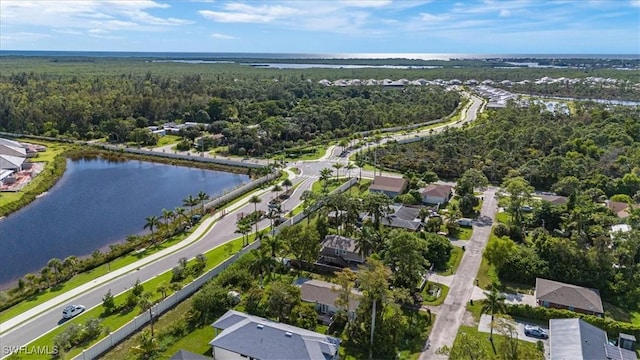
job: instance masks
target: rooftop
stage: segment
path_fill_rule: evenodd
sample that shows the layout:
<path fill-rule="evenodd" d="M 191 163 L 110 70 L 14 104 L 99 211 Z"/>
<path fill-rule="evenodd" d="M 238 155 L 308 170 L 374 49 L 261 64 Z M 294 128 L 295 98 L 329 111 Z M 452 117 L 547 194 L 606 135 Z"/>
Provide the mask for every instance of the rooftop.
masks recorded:
<path fill-rule="evenodd" d="M 303 301 L 312 302 L 334 306 L 339 294 L 337 292 L 341 287 L 335 284 L 319 280 L 312 279 L 314 280 L 308 280 L 303 282 L 300 287 L 301 293 L 301 297 Z M 351 292 L 353 296 L 350 298 L 349 305 L 349 310 L 355 310 L 359 305 L 362 294 L 356 290 L 352 289 Z"/>
<path fill-rule="evenodd" d="M 330 359 L 336 356 L 341 340 L 326 335 L 289 325 L 276 322 L 263 318 L 243 313 L 234 310 L 230 310 L 211 325 L 215 328 L 223 330 L 218 336 L 211 341 L 210 345 L 246 356 L 258 359 L 280 359 L 284 360 L 291 359 L 301 360 L 310 359 Z"/>
<path fill-rule="evenodd" d="M 598 290 L 554 281 L 540 278 L 536 278 L 536 299 L 540 301 L 546 301 L 557 304 L 598 313 L 604 313 L 602 302 Z"/>
<path fill-rule="evenodd" d="M 382 176 L 375 176 L 373 181 L 369 188 L 371 190 L 385 191 L 396 192 L 402 192 L 407 184 L 407 180 L 402 178 Z"/>
<path fill-rule="evenodd" d="M 609 359 L 614 360 L 636 360 L 637 358 L 634 352 L 609 344 L 607 336 L 605 332 L 581 319 L 575 318 L 569 319 L 550 319 L 550 360 L 604 360 Z"/>

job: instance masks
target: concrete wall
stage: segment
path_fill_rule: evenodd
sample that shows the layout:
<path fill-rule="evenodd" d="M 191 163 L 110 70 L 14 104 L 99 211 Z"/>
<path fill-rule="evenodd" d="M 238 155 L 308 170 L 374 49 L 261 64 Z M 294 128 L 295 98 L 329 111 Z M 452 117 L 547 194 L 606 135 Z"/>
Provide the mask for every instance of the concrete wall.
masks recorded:
<path fill-rule="evenodd" d="M 213 355 L 215 360 L 249 360 L 249 358 L 247 357 L 242 357 L 240 354 L 233 352 L 217 347 L 213 347 Z M 251 340 L 246 340 L 249 341 Z"/>

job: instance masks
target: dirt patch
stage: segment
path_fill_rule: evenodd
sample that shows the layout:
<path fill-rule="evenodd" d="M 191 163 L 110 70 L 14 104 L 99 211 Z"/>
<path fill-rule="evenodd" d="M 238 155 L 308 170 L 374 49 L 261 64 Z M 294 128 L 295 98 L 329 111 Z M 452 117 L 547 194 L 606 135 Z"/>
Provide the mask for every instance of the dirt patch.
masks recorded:
<path fill-rule="evenodd" d="M 474 319 L 472 313 L 469 311 L 465 311 L 465 313 L 462 320 L 462 325 L 467 326 L 475 327 L 477 324 Z"/>

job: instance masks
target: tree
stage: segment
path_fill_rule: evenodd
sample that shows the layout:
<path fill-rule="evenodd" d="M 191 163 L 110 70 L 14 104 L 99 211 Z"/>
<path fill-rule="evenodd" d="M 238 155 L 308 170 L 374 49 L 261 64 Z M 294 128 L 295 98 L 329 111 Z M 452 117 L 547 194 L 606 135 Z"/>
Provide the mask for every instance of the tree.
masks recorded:
<path fill-rule="evenodd" d="M 449 240 L 443 236 L 431 233 L 423 233 L 426 245 L 426 249 L 425 258 L 437 269 L 442 270 L 446 270 L 446 267 L 452 252 L 453 246 Z"/>
<path fill-rule="evenodd" d="M 409 232 L 393 230 L 390 234 L 386 250 L 384 254 L 385 263 L 393 270 L 393 282 L 394 286 L 403 288 L 412 291 L 417 287 L 421 275 L 425 273 L 429 265 L 423 254 L 427 249 L 426 241 Z"/>
<path fill-rule="evenodd" d="M 188 197 L 183 200 L 183 205 L 189 207 L 189 212 L 191 212 L 193 211 L 193 207 L 197 205 L 198 203 L 198 199 L 194 197 L 192 196 L 194 195 L 188 195 Z"/>
<path fill-rule="evenodd" d="M 139 297 L 144 292 L 144 288 L 139 279 L 137 279 L 132 288 L 132 293 L 137 297 Z"/>
<path fill-rule="evenodd" d="M 352 270 L 348 268 L 344 268 L 344 269 L 336 273 L 335 282 L 337 286 L 332 286 L 332 291 L 338 294 L 334 305 L 340 310 L 344 311 L 348 314 L 352 310 L 356 309 L 350 309 L 350 303 L 354 296 L 352 292 L 354 286 L 354 282 L 356 278 L 356 274 Z"/>
<path fill-rule="evenodd" d="M 158 227 L 160 223 L 158 217 L 154 215 L 155 216 L 146 217 L 145 220 L 145 224 L 143 228 L 146 229 L 148 228 L 151 232 L 151 236 L 152 242 L 153 242 L 155 238 L 154 235 L 154 230 Z"/>
<path fill-rule="evenodd" d="M 160 283 L 156 289 L 156 291 L 162 295 L 162 299 L 166 298 L 167 297 L 167 293 L 169 289 L 169 285 L 165 282 L 161 283 Z"/>
<path fill-rule="evenodd" d="M 494 315 L 498 313 L 506 313 L 505 297 L 501 294 L 496 286 L 492 285 L 490 292 L 485 292 L 486 298 L 483 302 L 481 312 L 485 314 L 491 314 L 490 335 L 490 339 L 493 343 Z"/>
<path fill-rule="evenodd" d="M 150 359 L 155 358 L 155 356 L 160 350 L 160 345 L 158 344 L 158 340 L 151 336 L 150 332 L 144 329 L 138 338 L 138 344 L 132 348 L 142 359 Z"/>
<path fill-rule="evenodd" d="M 535 190 L 525 179 L 519 176 L 515 176 L 506 179 L 502 184 L 502 186 L 509 195 L 509 203 L 508 210 L 512 217 L 512 222 L 516 227 L 521 228 L 523 224 L 522 208 L 525 203 L 531 199 L 531 193 Z"/>
<path fill-rule="evenodd" d="M 271 191 L 275 193 L 275 197 L 276 199 L 279 198 L 279 193 L 283 190 L 281 186 L 277 184 L 275 185 L 274 185 Z"/>
<path fill-rule="evenodd" d="M 511 253 L 515 251 L 516 245 L 511 239 L 504 237 L 494 238 L 489 241 L 483 254 L 489 263 L 495 266 L 498 271 L 500 271 L 504 263 Z"/>
<path fill-rule="evenodd" d="M 164 221 L 165 229 L 167 232 L 169 228 L 169 223 L 172 218 L 174 215 L 173 211 L 162 208 L 162 217 Z"/>
<path fill-rule="evenodd" d="M 254 213 L 256 217 L 255 220 L 255 232 L 257 236 L 258 230 L 258 225 L 259 219 L 257 209 L 257 204 L 262 202 L 262 199 L 256 195 L 252 195 L 249 200 L 248 202 L 254 204 Z"/>
<path fill-rule="evenodd" d="M 357 155 L 355 160 L 355 164 L 359 169 L 359 181 L 363 180 L 362 179 L 362 169 L 366 164 L 366 160 L 361 155 Z"/>
<path fill-rule="evenodd" d="M 183 221 L 188 222 L 189 219 L 188 218 L 186 214 L 186 209 L 182 207 L 178 207 L 175 209 L 175 213 L 177 217 L 179 217 L 183 218 Z"/>
<path fill-rule="evenodd" d="M 199 204 L 200 202 L 201 208 L 201 213 L 204 214 L 204 208 L 205 202 L 209 200 L 210 198 L 210 196 L 204 192 L 203 191 L 199 191 L 196 196 Z"/>
<path fill-rule="evenodd" d="M 286 237 L 289 241 L 289 248 L 292 254 L 294 254 L 295 258 L 304 263 L 314 263 L 318 257 L 320 249 L 320 236 L 318 232 L 315 228 L 308 226 L 303 227 L 299 225 L 289 226 L 288 229 L 299 227 L 296 236 L 290 237 Z"/>
<path fill-rule="evenodd" d="M 336 170 L 336 183 L 337 183 L 339 179 L 339 170 L 344 167 L 344 164 L 340 163 L 341 162 L 337 162 L 332 165 Z"/>
<path fill-rule="evenodd" d="M 246 220 L 242 219 L 238 221 L 236 225 L 237 227 L 235 232 L 238 233 L 242 234 L 243 243 L 243 247 L 248 245 L 248 241 L 247 236 L 251 229 L 251 226 Z"/>
<path fill-rule="evenodd" d="M 269 287 L 266 291 L 267 299 L 267 308 L 270 316 L 275 318 L 280 322 L 284 322 L 288 323 L 290 319 L 289 317 L 294 307 L 298 306 L 301 302 L 301 297 L 300 288 L 294 285 L 277 281 L 271 283 Z"/>
<path fill-rule="evenodd" d="M 58 282 L 59 282 L 61 275 L 61 271 L 63 266 L 61 260 L 57 258 L 53 258 L 48 261 L 47 265 L 53 272 L 56 284 Z"/>
<path fill-rule="evenodd" d="M 350 177 L 350 174 L 351 170 L 355 169 L 356 167 L 352 162 L 348 162 L 345 167 L 345 170 L 347 174 L 347 177 Z"/>
<path fill-rule="evenodd" d="M 429 218 L 425 226 L 425 230 L 432 233 L 436 233 L 440 231 L 443 221 L 441 217 L 439 216 L 436 216 Z"/>
<path fill-rule="evenodd" d="M 309 190 L 304 190 L 299 199 L 303 201 L 302 208 L 303 206 L 303 214 L 304 212 L 306 219 L 307 217 L 307 225 L 309 225 L 310 221 L 310 212 L 317 202 L 317 197 L 315 193 L 313 191 Z"/>
<path fill-rule="evenodd" d="M 364 209 L 368 214 L 369 216 L 373 217 L 373 222 L 375 230 L 379 230 L 381 225 L 381 219 L 389 214 L 391 210 L 390 205 L 391 201 L 387 195 L 380 193 L 374 192 L 366 195 L 364 199 Z"/>
<path fill-rule="evenodd" d="M 75 256 L 68 256 L 63 262 L 63 266 L 68 275 L 66 276 L 70 277 L 74 276 L 76 274 L 78 263 L 78 258 Z"/>
<path fill-rule="evenodd" d="M 115 301 L 115 299 L 111 292 L 110 288 L 109 291 L 104 295 L 102 299 L 103 303 L 103 307 L 106 314 L 111 314 L 114 310 L 116 306 Z"/>
<path fill-rule="evenodd" d="M 472 168 L 467 170 L 466 170 L 458 180 L 457 182 L 456 191 L 459 196 L 470 195 L 474 195 L 475 188 L 481 188 L 486 187 L 489 183 L 488 179 L 482 172 Z"/>
<path fill-rule="evenodd" d="M 282 187 L 283 185 L 286 189 L 287 193 L 288 193 L 290 189 L 293 185 L 292 181 L 288 178 L 287 178 L 282 181 Z"/>
<path fill-rule="evenodd" d="M 322 168 L 320 172 L 320 179 L 323 183 L 323 185 L 322 192 L 326 194 L 328 191 L 328 181 L 333 173 L 332 169 L 326 168 Z"/>
<path fill-rule="evenodd" d="M 470 336 L 465 332 L 461 332 L 454 344 L 453 348 L 444 347 L 436 351 L 439 354 L 447 355 L 449 360 L 486 360 L 488 357 L 485 348 L 481 342 L 481 340 L 474 336 Z"/>

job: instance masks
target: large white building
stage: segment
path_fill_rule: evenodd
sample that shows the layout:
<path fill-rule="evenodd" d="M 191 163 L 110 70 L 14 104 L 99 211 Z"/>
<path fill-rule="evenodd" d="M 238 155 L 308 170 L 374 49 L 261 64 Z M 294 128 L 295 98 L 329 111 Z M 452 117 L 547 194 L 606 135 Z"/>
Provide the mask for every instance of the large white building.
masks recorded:
<path fill-rule="evenodd" d="M 17 171 L 21 170 L 22 165 L 26 159 L 27 155 L 25 147 L 21 144 L 15 141 L 3 138 L 0 138 L 0 171 L 4 170 Z"/>

